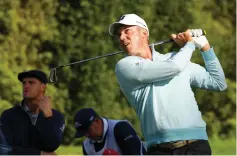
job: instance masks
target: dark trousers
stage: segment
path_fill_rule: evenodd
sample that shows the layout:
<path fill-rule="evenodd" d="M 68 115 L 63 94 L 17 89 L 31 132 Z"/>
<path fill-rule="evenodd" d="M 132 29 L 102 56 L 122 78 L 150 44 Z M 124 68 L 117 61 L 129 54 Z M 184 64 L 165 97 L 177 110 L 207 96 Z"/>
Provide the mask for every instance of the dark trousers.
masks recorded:
<path fill-rule="evenodd" d="M 148 148 L 147 153 L 147 155 L 211 155 L 212 151 L 208 141 L 206 140 L 197 140 L 197 141 L 190 143 L 182 147 L 174 149 L 167 148 L 153 147 Z"/>

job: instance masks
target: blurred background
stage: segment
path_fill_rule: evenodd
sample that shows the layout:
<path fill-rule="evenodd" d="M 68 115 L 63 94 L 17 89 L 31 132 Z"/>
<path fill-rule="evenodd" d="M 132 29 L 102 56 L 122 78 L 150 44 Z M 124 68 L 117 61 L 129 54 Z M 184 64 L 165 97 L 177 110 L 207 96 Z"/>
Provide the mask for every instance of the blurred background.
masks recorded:
<path fill-rule="evenodd" d="M 17 74 L 22 71 L 34 69 L 42 70 L 48 74 L 51 69 L 57 66 L 101 55 L 119 51 L 120 49 L 116 40 L 108 34 L 109 25 L 113 22 L 118 20 L 121 15 L 128 13 L 134 13 L 145 19 L 150 31 L 150 42 L 153 43 L 164 39 L 168 39 L 171 33 L 177 33 L 185 30 L 189 28 L 201 28 L 207 31 L 207 37 L 221 63 L 225 73 L 228 85 L 228 89 L 221 93 L 196 89 L 194 90 L 199 107 L 204 119 L 207 123 L 207 129 L 213 151 L 213 154 L 221 154 L 236 155 L 236 149 L 236 30 L 236 0 L 134 0 L 130 1 L 126 0 L 42 0 L 38 1 L 32 0 L 0 0 L 0 113 L 6 109 L 12 107 L 20 102 L 22 98 L 22 91 L 21 84 L 17 79 Z M 140 125 L 134 110 L 130 106 L 122 93 L 116 80 L 114 69 L 117 61 L 123 57 L 123 54 L 108 57 L 69 67 L 62 68 L 57 71 L 59 81 L 55 84 L 49 84 L 47 92 L 53 99 L 53 107 L 63 113 L 66 119 L 66 125 L 63 141 L 56 154 L 81 154 L 81 145 L 82 139 L 73 140 L 75 132 L 72 121 L 75 112 L 84 107 L 93 107 L 100 115 L 114 119 L 127 119 L 132 123 L 141 137 Z M 160 46 L 156 46 L 156 50 L 164 54 L 173 50 L 174 45 L 169 43 Z M 192 58 L 193 62 L 204 65 L 200 52 L 197 49 Z"/>

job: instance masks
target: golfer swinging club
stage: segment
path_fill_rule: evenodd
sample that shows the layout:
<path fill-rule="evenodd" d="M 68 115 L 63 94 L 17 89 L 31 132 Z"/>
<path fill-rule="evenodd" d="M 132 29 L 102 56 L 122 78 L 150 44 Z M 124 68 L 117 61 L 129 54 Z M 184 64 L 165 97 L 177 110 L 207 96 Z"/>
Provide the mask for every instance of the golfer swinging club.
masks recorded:
<path fill-rule="evenodd" d="M 148 154 L 163 155 L 190 155 L 194 154 L 201 155 L 210 155 L 211 151 L 206 130 L 206 124 L 202 117 L 193 93 L 192 87 L 206 89 L 216 91 L 224 91 L 227 87 L 224 73 L 220 63 L 214 52 L 214 48 L 210 46 L 206 36 L 202 36 L 202 31 L 198 29 L 187 30 L 178 34 L 171 35 L 171 37 L 180 47 L 179 51 L 165 54 L 161 54 L 154 49 L 154 46 L 149 47 L 149 31 L 146 22 L 140 17 L 134 14 L 125 14 L 116 22 L 110 25 L 109 30 L 110 35 L 118 37 L 120 45 L 128 55 L 117 63 L 115 69 L 117 79 L 121 89 L 131 105 L 135 110 L 140 121 L 142 133 L 147 144 Z M 200 49 L 201 54 L 205 64 L 205 68 L 189 61 L 196 48 Z M 192 33 L 194 37 L 189 34 Z"/>

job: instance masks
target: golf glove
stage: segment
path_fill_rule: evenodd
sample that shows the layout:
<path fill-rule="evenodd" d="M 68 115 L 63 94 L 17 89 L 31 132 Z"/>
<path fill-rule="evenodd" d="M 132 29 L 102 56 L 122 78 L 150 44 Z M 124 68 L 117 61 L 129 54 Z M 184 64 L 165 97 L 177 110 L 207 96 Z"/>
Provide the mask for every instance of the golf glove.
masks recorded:
<path fill-rule="evenodd" d="M 198 37 L 204 35 L 202 29 L 190 29 L 191 35 L 193 37 Z"/>
<path fill-rule="evenodd" d="M 200 36 L 198 37 L 193 37 L 194 43 L 197 48 L 201 49 L 205 46 L 203 45 L 209 44 L 208 40 L 207 40 L 206 36 Z"/>

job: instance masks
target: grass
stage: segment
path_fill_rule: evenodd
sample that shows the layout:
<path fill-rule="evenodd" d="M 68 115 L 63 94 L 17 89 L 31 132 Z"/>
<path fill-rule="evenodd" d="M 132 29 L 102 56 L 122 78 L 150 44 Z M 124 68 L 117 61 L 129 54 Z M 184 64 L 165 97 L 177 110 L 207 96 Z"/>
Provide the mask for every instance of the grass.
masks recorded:
<path fill-rule="evenodd" d="M 236 155 L 236 139 L 234 138 L 232 139 L 225 140 L 215 139 L 209 139 L 209 143 L 210 143 L 212 150 L 212 154 L 215 155 Z M 82 155 L 82 150 L 81 146 L 61 146 L 57 149 L 56 153 L 59 155 Z"/>
<path fill-rule="evenodd" d="M 82 155 L 82 147 L 80 146 L 60 146 L 57 150 L 57 152 L 56 150 L 57 155 Z"/>
<path fill-rule="evenodd" d="M 232 138 L 234 139 L 223 140 L 217 139 L 211 139 L 209 140 L 212 150 L 212 154 L 215 155 L 236 155 L 236 138 Z"/>

